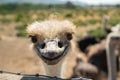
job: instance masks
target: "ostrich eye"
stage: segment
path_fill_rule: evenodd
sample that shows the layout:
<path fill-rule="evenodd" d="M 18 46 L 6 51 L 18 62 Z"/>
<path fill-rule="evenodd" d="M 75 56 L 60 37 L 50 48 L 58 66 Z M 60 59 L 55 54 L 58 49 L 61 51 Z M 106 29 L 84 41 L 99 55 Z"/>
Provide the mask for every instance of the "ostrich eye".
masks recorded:
<path fill-rule="evenodd" d="M 66 36 L 68 40 L 71 40 L 72 38 L 72 34 L 71 33 L 67 33 Z"/>
<path fill-rule="evenodd" d="M 35 36 L 29 36 L 31 37 L 31 41 L 34 43 L 38 42 L 37 41 L 37 37 Z"/>

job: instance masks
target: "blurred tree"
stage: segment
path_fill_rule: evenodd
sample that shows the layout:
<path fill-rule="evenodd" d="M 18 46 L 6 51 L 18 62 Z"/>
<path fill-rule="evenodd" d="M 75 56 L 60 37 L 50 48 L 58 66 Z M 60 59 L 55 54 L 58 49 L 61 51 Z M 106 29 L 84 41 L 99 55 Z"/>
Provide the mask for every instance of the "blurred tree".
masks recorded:
<path fill-rule="evenodd" d="M 120 6 L 120 4 L 116 4 L 118 5 L 116 5 L 114 6 L 119 8 Z"/>
<path fill-rule="evenodd" d="M 69 1 L 67 2 L 66 3 L 66 8 L 71 9 L 75 9 L 75 5 L 71 2 Z"/>
<path fill-rule="evenodd" d="M 49 9 L 53 8 L 53 5 L 49 4 L 48 6 L 48 10 Z"/>

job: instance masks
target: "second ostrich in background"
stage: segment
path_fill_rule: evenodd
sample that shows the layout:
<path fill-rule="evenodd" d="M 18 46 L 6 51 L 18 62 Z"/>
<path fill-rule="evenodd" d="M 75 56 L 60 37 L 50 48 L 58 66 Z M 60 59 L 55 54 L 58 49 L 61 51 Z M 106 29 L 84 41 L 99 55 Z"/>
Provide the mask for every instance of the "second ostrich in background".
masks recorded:
<path fill-rule="evenodd" d="M 94 36 L 89 34 L 89 35 L 86 36 L 82 38 L 78 41 L 78 43 L 80 50 L 86 54 L 87 54 L 87 47 L 88 47 L 92 45 L 98 44 L 99 43 L 106 38 L 104 35 L 102 35 L 99 37 Z M 108 16 L 104 16 L 102 22 L 102 27 L 104 34 L 108 34 L 107 35 L 111 32 L 111 29 L 108 29 L 107 26 L 109 18 Z"/>

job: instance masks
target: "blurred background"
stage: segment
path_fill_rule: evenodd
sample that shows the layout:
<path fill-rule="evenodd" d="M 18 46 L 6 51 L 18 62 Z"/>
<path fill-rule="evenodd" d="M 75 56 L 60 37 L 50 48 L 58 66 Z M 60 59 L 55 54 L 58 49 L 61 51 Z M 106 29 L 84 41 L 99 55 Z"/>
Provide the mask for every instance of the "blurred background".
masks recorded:
<path fill-rule="evenodd" d="M 120 0 L 0 0 L 0 69 L 2 69 L 12 71 L 27 73 L 38 73 L 43 74 L 43 70 L 40 69 L 41 66 L 40 61 L 37 55 L 32 51 L 30 47 L 30 43 L 31 43 L 27 35 L 25 30 L 27 26 L 28 25 L 32 23 L 34 21 L 40 20 L 44 20 L 49 19 L 52 15 L 56 15 L 57 19 L 63 20 L 64 19 L 70 20 L 71 21 L 75 24 L 77 29 L 77 33 L 76 36 L 78 41 L 87 34 L 89 34 L 95 37 L 101 37 L 101 36 L 105 37 L 108 35 L 103 32 L 103 23 L 102 25 L 103 17 L 105 16 L 109 16 L 109 20 L 107 26 L 109 28 L 116 25 L 116 24 L 120 23 Z"/>

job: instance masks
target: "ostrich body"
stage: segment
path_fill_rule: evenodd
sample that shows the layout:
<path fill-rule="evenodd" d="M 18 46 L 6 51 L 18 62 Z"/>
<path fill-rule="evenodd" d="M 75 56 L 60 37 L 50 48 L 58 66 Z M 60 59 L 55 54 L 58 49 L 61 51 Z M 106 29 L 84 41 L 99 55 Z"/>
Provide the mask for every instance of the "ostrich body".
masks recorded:
<path fill-rule="evenodd" d="M 101 43 L 93 45 L 94 46 L 89 46 L 88 50 L 87 48 L 88 52 L 87 55 L 88 53 L 88 62 L 98 67 L 99 70 L 103 72 L 107 73 L 107 61 L 106 54 L 105 41 L 102 41 Z"/>
<path fill-rule="evenodd" d="M 35 22 L 28 26 L 27 31 L 27 32 L 30 37 L 33 44 L 34 49 L 40 58 L 43 64 L 46 75 L 52 76 L 63 77 L 62 75 L 64 71 L 65 67 L 64 64 L 65 66 L 68 60 L 70 64 L 68 64 L 66 65 L 70 67 L 65 69 L 69 71 L 67 72 L 72 74 L 72 68 L 74 64 L 75 66 L 75 59 L 77 55 L 78 52 L 79 54 L 79 50 L 76 47 L 75 39 L 74 39 L 75 27 L 72 23 L 66 20 L 62 21 L 54 20 L 45 20 L 47 21 Z M 72 57 L 72 59 L 69 59 L 68 56 Z"/>
<path fill-rule="evenodd" d="M 97 78 L 99 78 L 99 71 L 97 67 L 89 63 L 85 62 L 84 62 L 79 58 L 76 59 L 76 64 L 74 68 L 73 69 L 73 73 L 72 78 L 78 78 L 82 76 L 85 77 L 95 80 L 101 80 Z"/>
<path fill-rule="evenodd" d="M 99 39 L 96 38 L 96 37 L 88 35 L 89 36 L 86 36 L 78 41 L 79 47 L 81 51 L 87 54 L 86 51 L 87 53 L 87 47 L 90 47 L 88 46 L 93 45 L 99 43 Z"/>

